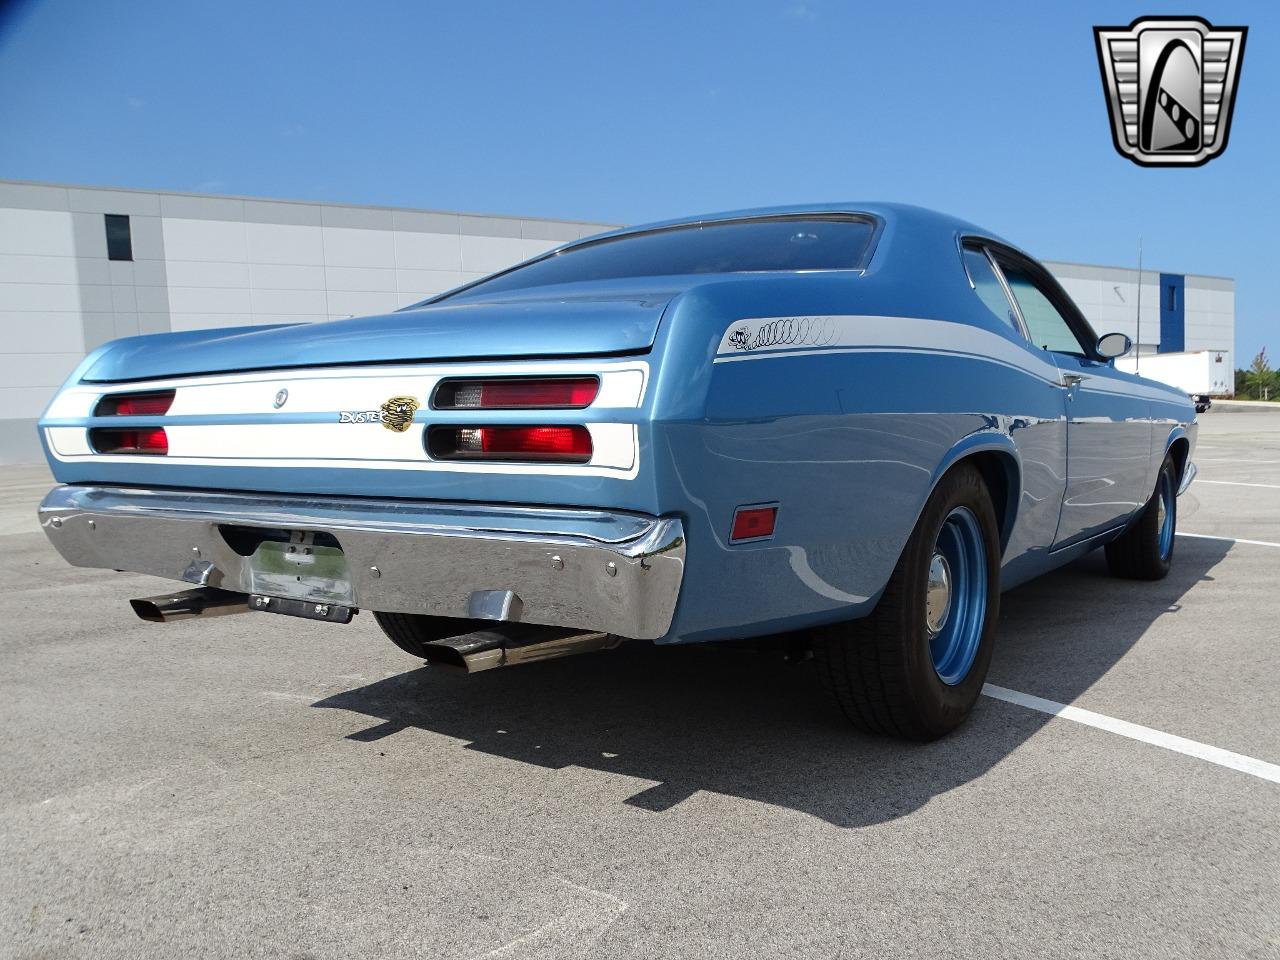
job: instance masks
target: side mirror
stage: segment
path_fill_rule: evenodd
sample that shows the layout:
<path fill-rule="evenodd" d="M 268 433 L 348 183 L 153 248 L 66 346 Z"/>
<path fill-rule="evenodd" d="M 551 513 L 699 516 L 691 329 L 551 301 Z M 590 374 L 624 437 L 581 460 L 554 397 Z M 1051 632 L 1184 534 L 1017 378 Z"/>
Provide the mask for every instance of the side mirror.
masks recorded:
<path fill-rule="evenodd" d="M 1121 333 L 1110 333 L 1099 338 L 1096 345 L 1096 352 L 1103 360 L 1113 360 L 1129 353 L 1132 349 L 1133 345 L 1132 341 L 1128 336 Z"/>

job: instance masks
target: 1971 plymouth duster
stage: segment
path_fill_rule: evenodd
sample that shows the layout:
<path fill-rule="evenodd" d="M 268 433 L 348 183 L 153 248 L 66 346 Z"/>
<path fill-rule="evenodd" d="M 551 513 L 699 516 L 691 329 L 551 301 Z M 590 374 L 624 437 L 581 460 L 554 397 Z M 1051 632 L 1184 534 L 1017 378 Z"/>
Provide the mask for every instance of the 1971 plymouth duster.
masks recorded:
<path fill-rule="evenodd" d="M 58 483 L 38 511 L 48 537 L 69 563 L 185 580 L 192 590 L 132 602 L 146 620 L 262 610 L 340 623 L 367 609 L 396 644 L 425 661 L 476 670 L 613 646 L 627 638 L 680 644 L 785 634 L 806 639 L 843 712 L 862 729 L 926 739 L 961 723 L 978 696 L 991 657 L 1001 592 L 1102 546 L 1114 574 L 1145 580 L 1165 576 L 1173 556 L 1177 497 L 1194 475 L 1195 411 L 1185 394 L 1114 368 L 1131 343 L 1120 333 L 1099 337 L 1043 266 L 985 229 L 909 205 L 841 204 L 739 212 L 628 229 L 584 240 L 390 315 L 322 323 L 176 333 L 116 340 L 88 355 L 48 407 L 39 429 Z"/>

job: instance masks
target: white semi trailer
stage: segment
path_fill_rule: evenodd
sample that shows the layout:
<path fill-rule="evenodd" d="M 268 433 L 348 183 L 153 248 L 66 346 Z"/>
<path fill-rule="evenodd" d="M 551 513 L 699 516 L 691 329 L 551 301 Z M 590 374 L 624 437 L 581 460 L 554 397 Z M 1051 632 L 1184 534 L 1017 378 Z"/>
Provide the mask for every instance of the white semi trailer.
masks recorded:
<path fill-rule="evenodd" d="M 1208 408 L 1212 397 L 1231 397 L 1234 393 L 1234 368 L 1229 351 L 1203 350 L 1190 352 L 1147 354 L 1139 358 L 1131 354 L 1116 361 L 1117 367 L 1178 388 L 1188 394 L 1196 402 L 1197 410 L 1201 412 Z"/>

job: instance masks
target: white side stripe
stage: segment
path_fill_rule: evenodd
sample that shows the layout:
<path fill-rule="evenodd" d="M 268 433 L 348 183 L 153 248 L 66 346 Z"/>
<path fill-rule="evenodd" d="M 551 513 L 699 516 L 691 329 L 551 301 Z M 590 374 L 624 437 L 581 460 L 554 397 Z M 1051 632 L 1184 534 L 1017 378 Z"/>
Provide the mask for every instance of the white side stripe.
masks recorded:
<path fill-rule="evenodd" d="M 1199 759 L 1254 776 L 1273 783 L 1280 783 L 1280 766 L 1267 762 L 1150 728 L 1054 701 L 991 684 L 984 684 L 983 693 L 990 697 L 1025 707 Z"/>
<path fill-rule="evenodd" d="M 1280 548 L 1280 543 L 1247 539 L 1190 533 L 1178 531 L 1176 536 L 1198 539 L 1202 539 L 1223 542 Z"/>

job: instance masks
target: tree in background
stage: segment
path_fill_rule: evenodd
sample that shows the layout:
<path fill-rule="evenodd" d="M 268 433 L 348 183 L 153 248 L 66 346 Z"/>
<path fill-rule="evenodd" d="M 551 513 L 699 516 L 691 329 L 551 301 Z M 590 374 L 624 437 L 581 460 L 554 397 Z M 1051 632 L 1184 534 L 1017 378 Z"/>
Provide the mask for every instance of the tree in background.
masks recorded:
<path fill-rule="evenodd" d="M 1253 399 L 1269 399 L 1276 394 L 1278 385 L 1276 375 L 1272 369 L 1266 356 L 1265 345 L 1255 357 L 1249 369 L 1245 371 L 1243 379 L 1248 393 Z"/>

